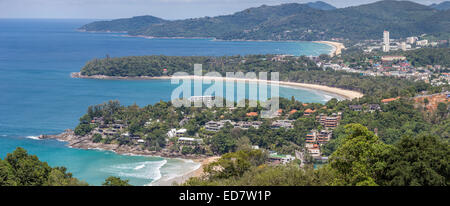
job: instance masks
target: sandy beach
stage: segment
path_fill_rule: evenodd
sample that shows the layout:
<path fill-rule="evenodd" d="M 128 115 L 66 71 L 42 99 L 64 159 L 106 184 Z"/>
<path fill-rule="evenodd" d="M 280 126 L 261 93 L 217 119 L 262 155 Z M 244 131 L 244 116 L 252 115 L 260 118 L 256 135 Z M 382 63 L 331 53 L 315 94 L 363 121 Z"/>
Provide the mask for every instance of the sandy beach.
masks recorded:
<path fill-rule="evenodd" d="M 338 42 L 328 41 L 315 41 L 313 42 L 319 43 L 326 44 L 331 46 L 335 48 L 333 50 L 330 54 L 331 57 L 340 55 L 341 53 L 342 55 L 342 50 L 346 48 L 345 47 L 344 44 Z"/>
<path fill-rule="evenodd" d="M 294 87 L 305 88 L 314 90 L 318 90 L 330 93 L 335 94 L 344 98 L 345 99 L 352 99 L 364 97 L 362 93 L 355 91 L 332 87 L 321 85 L 301 83 L 294 82 L 263 80 L 256 79 L 236 78 L 221 77 L 199 76 L 170 76 L 152 77 L 148 76 L 132 77 L 116 77 L 101 75 L 86 76 L 82 75 L 78 72 L 77 73 L 73 73 L 70 75 L 74 78 L 100 79 L 111 79 L 111 80 L 115 79 L 120 80 L 118 79 L 129 80 L 144 80 L 161 79 L 165 79 L 165 80 L 174 78 L 175 79 L 181 79 L 204 80 L 213 80 L 232 81 L 236 81 L 261 82 L 265 82 L 268 84 L 278 84 L 282 86 L 289 86 Z"/>
<path fill-rule="evenodd" d="M 209 157 L 200 159 L 196 159 L 193 161 L 200 163 L 200 167 L 196 169 L 185 174 L 184 175 L 168 179 L 164 179 L 164 177 L 156 181 L 151 183 L 150 186 L 171 186 L 175 184 L 179 185 L 182 184 L 192 177 L 201 177 L 204 173 L 203 169 L 209 164 L 219 159 L 221 157 L 219 156 L 212 156 L 214 157 Z"/>

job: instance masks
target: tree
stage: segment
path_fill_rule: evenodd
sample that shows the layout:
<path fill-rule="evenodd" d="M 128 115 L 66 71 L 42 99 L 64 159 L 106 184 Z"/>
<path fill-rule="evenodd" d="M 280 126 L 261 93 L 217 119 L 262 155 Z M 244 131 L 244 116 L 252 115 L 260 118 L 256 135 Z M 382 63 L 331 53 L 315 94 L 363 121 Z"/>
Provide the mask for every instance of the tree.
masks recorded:
<path fill-rule="evenodd" d="M 399 186 L 447 186 L 450 182 L 450 167 L 448 163 L 450 156 L 450 150 L 448 144 L 435 137 L 426 135 L 415 137 L 404 137 L 398 142 L 388 155 L 386 167 L 383 174 L 380 178 L 379 183 L 384 185 Z"/>
<path fill-rule="evenodd" d="M 0 185 L 16 186 L 47 186 L 86 185 L 88 184 L 72 177 L 72 173 L 67 173 L 67 169 L 63 167 L 59 167 L 51 168 L 46 162 L 42 162 L 34 155 L 29 155 L 25 149 L 19 147 L 12 153 L 8 154 L 4 161 L 0 159 Z"/>
<path fill-rule="evenodd" d="M 8 162 L 0 159 L 0 186 L 14 186 L 17 184 L 15 178 L 13 169 L 11 167 Z"/>
<path fill-rule="evenodd" d="M 337 185 L 351 185 L 355 186 L 370 185 L 378 185 L 376 182 L 376 178 L 379 172 L 385 167 L 386 163 L 383 159 L 389 151 L 390 147 L 379 140 L 377 136 L 376 136 L 365 127 L 359 124 L 350 124 L 345 127 L 346 131 L 346 135 L 342 141 L 342 143 L 336 151 L 330 156 L 330 162 L 328 166 L 335 175 L 335 177 L 332 184 Z"/>
<path fill-rule="evenodd" d="M 101 184 L 104 186 L 132 186 L 129 184 L 129 180 L 123 180 L 119 177 L 109 176 L 111 177 L 106 178 L 104 183 Z"/>
<path fill-rule="evenodd" d="M 446 104 L 442 102 L 440 102 L 437 107 L 437 114 L 438 114 L 440 118 L 444 118 L 449 112 L 449 111 Z"/>
<path fill-rule="evenodd" d="M 96 133 L 96 134 L 93 135 L 92 141 L 95 143 L 97 143 L 101 141 L 102 139 L 102 138 L 101 134 Z"/>

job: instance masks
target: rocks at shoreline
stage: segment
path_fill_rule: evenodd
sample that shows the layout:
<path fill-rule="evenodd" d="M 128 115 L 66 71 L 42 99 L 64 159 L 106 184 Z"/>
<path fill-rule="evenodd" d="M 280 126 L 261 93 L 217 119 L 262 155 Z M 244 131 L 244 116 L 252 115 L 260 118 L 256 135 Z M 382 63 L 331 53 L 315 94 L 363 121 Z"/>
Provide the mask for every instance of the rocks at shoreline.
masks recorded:
<path fill-rule="evenodd" d="M 144 149 L 139 145 L 132 146 L 128 145 L 109 144 L 99 143 L 94 143 L 91 136 L 79 136 L 75 135 L 74 131 L 70 129 L 66 129 L 63 133 L 56 135 L 47 135 L 43 134 L 38 137 L 40 139 L 56 139 L 62 141 L 67 142 L 69 147 L 83 149 L 98 149 L 103 150 L 112 151 L 118 154 L 129 155 L 159 156 L 161 157 L 170 158 L 196 159 L 203 159 L 209 157 L 205 155 L 197 155 L 189 154 L 185 155 L 180 153 L 167 151 L 151 151 Z"/>

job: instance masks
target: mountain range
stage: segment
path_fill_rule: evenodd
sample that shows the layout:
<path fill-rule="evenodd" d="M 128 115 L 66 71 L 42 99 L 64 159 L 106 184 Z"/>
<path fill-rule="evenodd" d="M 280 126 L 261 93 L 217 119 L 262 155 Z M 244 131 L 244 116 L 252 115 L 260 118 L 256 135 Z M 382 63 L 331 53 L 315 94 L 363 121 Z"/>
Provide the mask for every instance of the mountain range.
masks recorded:
<path fill-rule="evenodd" d="M 447 1 L 443 2 L 439 4 L 434 4 L 430 5 L 430 7 L 438 10 L 449 10 L 450 8 L 450 1 Z"/>
<path fill-rule="evenodd" d="M 259 7 L 251 8 L 233 14 L 213 17 L 194 18 L 181 20 L 166 20 L 151 16 L 144 16 L 108 21 L 93 22 L 80 28 L 85 31 L 116 31 L 127 32 L 131 35 L 140 35 L 156 37 L 182 37 L 189 38 L 193 37 L 212 38 L 227 40 L 303 40 L 307 41 L 318 40 L 328 40 L 334 38 L 340 38 L 357 40 L 366 39 L 378 39 L 382 37 L 383 30 L 390 30 L 392 38 L 404 37 L 423 34 L 450 34 L 450 10 L 444 10 L 445 2 L 438 5 L 428 6 L 408 1 L 400 1 L 386 0 L 369 4 L 344 8 L 337 8 L 324 2 L 317 2 L 304 4 L 292 3 L 273 6 L 263 5 Z"/>

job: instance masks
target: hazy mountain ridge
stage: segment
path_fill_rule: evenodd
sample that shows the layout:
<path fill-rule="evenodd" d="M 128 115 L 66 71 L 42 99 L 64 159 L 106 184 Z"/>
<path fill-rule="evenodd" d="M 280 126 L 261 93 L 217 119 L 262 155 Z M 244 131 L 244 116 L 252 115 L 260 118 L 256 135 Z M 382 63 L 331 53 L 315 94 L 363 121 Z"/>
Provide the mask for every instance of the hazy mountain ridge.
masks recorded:
<path fill-rule="evenodd" d="M 438 10 L 449 10 L 450 8 L 450 1 L 447 1 L 443 2 L 439 4 L 434 4 L 430 5 L 430 7 Z"/>
<path fill-rule="evenodd" d="M 311 4 L 301 4 L 293 3 L 274 6 L 262 6 L 248 9 L 229 15 L 170 21 L 164 20 L 154 17 L 149 22 L 141 21 L 135 23 L 137 17 L 106 22 L 95 22 L 84 26 L 81 28 L 90 31 L 103 31 L 107 28 L 126 28 L 130 35 L 142 35 L 158 37 L 211 37 L 228 40 L 240 39 L 251 40 L 321 40 L 335 38 L 358 39 L 370 39 L 381 38 L 382 30 L 390 30 L 393 38 L 403 37 L 425 33 L 450 33 L 450 18 L 441 18 L 449 15 L 447 11 L 439 11 L 429 6 L 407 1 L 382 1 L 370 4 L 330 10 L 317 9 L 311 8 Z M 318 1 L 312 5 L 323 5 Z M 433 25 L 428 24 L 433 21 Z"/>
<path fill-rule="evenodd" d="M 322 10 L 333 10 L 338 9 L 332 5 L 322 1 L 318 1 L 314 2 L 310 2 L 305 4 L 307 5 L 311 8 Z"/>

